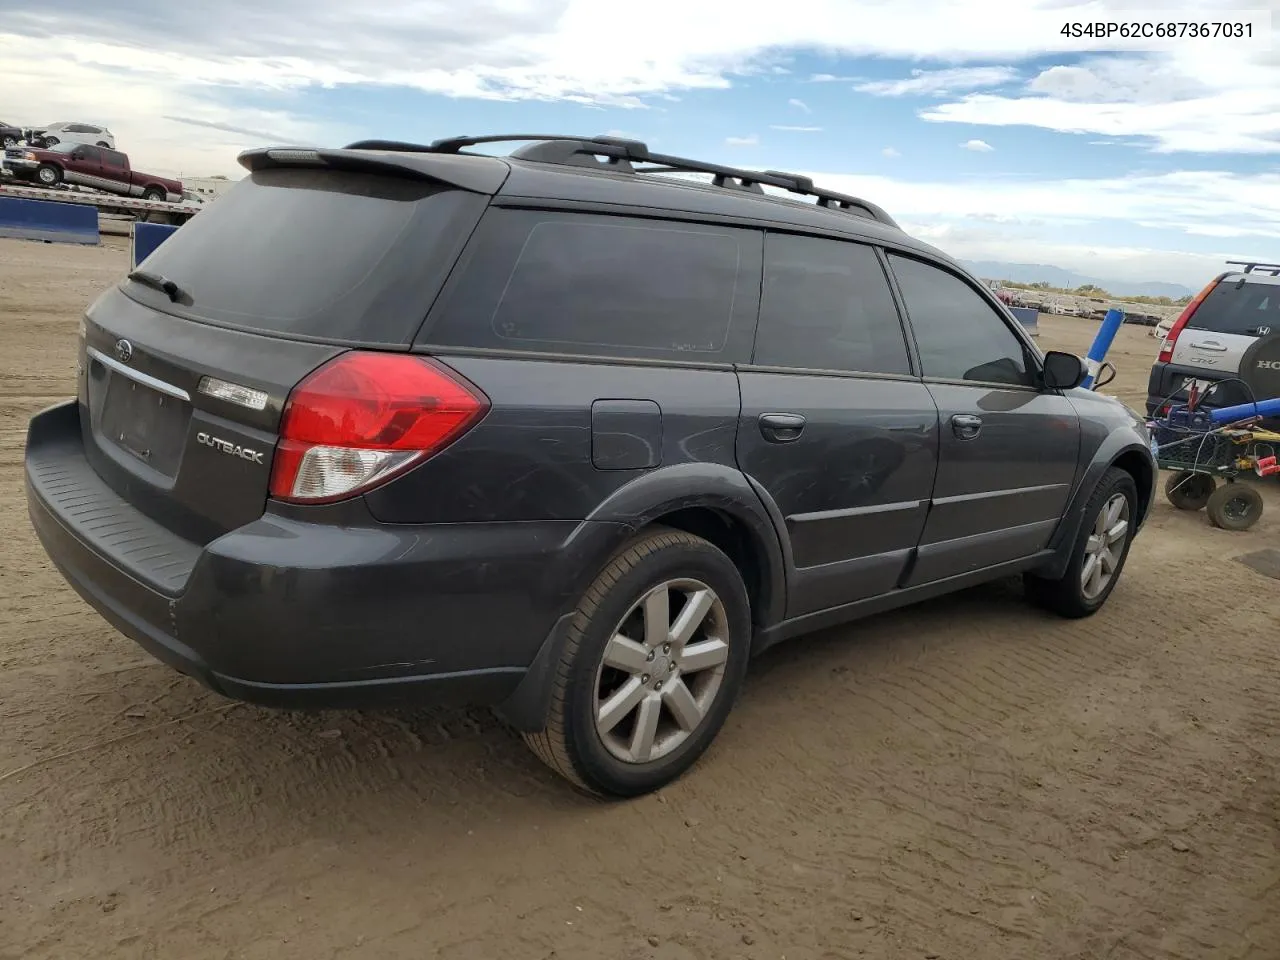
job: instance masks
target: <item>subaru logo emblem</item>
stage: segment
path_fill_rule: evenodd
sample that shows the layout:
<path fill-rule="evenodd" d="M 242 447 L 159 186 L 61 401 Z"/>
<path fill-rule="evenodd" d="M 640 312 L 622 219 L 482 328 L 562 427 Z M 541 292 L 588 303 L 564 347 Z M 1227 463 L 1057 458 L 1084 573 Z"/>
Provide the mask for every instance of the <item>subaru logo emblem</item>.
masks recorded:
<path fill-rule="evenodd" d="M 118 339 L 114 348 L 115 357 L 121 362 L 126 363 L 130 361 L 133 355 L 133 345 L 126 339 Z"/>

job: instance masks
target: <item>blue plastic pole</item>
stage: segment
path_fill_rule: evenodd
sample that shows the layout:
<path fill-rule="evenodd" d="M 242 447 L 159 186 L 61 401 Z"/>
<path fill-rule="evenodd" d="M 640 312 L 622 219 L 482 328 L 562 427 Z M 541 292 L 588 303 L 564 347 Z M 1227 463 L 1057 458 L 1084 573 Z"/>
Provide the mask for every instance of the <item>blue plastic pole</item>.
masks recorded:
<path fill-rule="evenodd" d="M 1256 416 L 1266 417 L 1275 416 L 1280 416 L 1280 397 L 1253 403 L 1246 403 L 1212 410 L 1209 415 L 1212 422 L 1219 424 L 1232 422 Z"/>
<path fill-rule="evenodd" d="M 1093 342 L 1086 356 L 1086 361 L 1089 373 L 1081 385 L 1086 388 L 1091 387 L 1100 369 L 1102 363 L 1117 333 L 1124 321 L 1124 313 L 1122 309 L 1114 307 L 1107 311 Z"/>

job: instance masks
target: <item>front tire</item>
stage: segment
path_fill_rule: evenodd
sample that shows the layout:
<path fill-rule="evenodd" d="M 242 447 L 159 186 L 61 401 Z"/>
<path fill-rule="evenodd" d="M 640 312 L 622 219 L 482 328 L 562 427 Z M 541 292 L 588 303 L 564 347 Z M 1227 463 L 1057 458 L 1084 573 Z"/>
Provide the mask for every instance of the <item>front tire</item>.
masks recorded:
<path fill-rule="evenodd" d="M 700 758 L 720 730 L 741 687 L 748 661 L 751 636 L 750 606 L 741 575 L 728 557 L 709 542 L 681 531 L 657 528 L 640 535 L 613 558 L 585 593 L 573 617 L 553 683 L 552 697 L 543 731 L 523 738 L 544 763 L 579 787 L 597 795 L 631 797 L 651 792 L 675 780 Z"/>
<path fill-rule="evenodd" d="M 1083 519 L 1064 576 L 1051 580 L 1031 574 L 1024 577 L 1027 596 L 1036 604 L 1065 618 L 1076 619 L 1093 615 L 1103 606 L 1120 578 L 1136 528 L 1137 508 L 1137 489 L 1132 475 L 1112 466 L 1102 477 L 1085 507 Z"/>
<path fill-rule="evenodd" d="M 47 187 L 53 187 L 58 185 L 62 180 L 62 172 L 58 167 L 51 164 L 45 164 L 38 167 L 36 173 L 36 178 L 39 183 Z"/>

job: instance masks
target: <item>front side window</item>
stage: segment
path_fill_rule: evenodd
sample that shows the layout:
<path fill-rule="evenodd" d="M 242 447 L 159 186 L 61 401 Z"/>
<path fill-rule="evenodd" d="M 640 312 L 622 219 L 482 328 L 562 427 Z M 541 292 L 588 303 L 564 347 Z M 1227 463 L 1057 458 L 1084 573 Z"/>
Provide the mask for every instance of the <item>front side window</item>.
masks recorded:
<path fill-rule="evenodd" d="M 890 253 L 890 260 L 919 350 L 924 376 L 930 378 L 1030 386 L 1034 383 L 1025 346 L 990 304 L 959 276 L 920 261 Z"/>

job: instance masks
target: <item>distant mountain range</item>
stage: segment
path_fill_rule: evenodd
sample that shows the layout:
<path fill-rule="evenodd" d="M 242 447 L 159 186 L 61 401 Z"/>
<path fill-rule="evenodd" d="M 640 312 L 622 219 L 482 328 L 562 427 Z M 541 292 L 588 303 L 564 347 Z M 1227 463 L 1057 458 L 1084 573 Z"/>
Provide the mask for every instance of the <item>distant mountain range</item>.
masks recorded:
<path fill-rule="evenodd" d="M 1138 283 L 1089 277 L 1051 265 L 1014 263 L 990 261 L 962 261 L 967 268 L 982 278 L 1004 280 L 1020 283 L 1046 282 L 1055 287 L 1073 289 L 1088 284 L 1096 285 L 1112 294 L 1120 296 L 1164 296 L 1172 299 L 1193 296 L 1196 291 L 1180 284 L 1154 281 Z"/>

